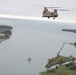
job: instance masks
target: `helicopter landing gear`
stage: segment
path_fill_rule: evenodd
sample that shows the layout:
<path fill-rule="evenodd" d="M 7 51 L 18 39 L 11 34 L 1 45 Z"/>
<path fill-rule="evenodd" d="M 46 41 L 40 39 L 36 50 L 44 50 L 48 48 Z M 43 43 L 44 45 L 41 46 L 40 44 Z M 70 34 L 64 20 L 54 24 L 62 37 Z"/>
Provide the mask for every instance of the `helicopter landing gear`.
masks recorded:
<path fill-rule="evenodd" d="M 50 18 L 49 16 L 48 19 Z"/>
<path fill-rule="evenodd" d="M 52 18 L 55 19 L 55 17 Z"/>

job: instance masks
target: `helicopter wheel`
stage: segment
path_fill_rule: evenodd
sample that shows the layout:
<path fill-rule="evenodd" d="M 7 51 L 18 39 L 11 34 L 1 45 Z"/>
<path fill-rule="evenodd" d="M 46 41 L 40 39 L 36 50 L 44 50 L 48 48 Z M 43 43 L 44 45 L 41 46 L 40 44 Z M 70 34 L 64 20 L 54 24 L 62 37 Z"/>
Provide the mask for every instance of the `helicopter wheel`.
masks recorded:
<path fill-rule="evenodd" d="M 52 18 L 55 19 L 55 17 Z"/>
<path fill-rule="evenodd" d="M 50 18 L 49 16 L 48 19 Z"/>

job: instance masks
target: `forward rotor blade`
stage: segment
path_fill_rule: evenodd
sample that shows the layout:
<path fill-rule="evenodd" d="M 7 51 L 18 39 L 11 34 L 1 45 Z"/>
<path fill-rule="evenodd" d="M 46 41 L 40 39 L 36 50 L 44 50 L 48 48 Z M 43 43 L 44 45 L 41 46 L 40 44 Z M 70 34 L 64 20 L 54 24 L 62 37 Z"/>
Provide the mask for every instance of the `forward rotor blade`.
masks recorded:
<path fill-rule="evenodd" d="M 62 8 L 60 7 L 46 7 L 49 8 Z"/>
<path fill-rule="evenodd" d="M 41 7 L 52 8 L 62 8 L 60 7 L 51 7 L 43 6 L 38 4 L 32 3 L 34 4 Z"/>
<path fill-rule="evenodd" d="M 32 3 L 34 4 L 41 7 L 45 7 L 43 6 L 38 4 Z"/>

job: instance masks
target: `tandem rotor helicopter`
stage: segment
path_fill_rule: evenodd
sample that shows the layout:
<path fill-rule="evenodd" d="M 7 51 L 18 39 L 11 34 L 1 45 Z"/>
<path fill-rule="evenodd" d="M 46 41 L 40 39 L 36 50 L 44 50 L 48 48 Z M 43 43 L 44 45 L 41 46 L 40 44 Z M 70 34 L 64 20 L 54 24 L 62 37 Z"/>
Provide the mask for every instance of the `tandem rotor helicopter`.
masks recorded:
<path fill-rule="evenodd" d="M 62 7 L 45 7 L 41 5 L 35 4 L 36 5 L 41 6 L 39 7 L 44 7 L 44 9 L 42 13 L 42 17 L 47 17 L 49 20 L 50 17 L 54 19 L 57 17 L 58 17 L 58 12 L 56 11 L 72 11 L 74 10 L 64 9 L 59 9 Z M 54 11 L 50 11 L 48 10 L 49 8 L 53 10 Z"/>

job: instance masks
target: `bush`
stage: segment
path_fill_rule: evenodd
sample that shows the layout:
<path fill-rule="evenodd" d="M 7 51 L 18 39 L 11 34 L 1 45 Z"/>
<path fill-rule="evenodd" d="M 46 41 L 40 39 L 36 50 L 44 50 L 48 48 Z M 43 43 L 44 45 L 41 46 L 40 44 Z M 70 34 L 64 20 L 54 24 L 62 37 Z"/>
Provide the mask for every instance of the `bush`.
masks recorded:
<path fill-rule="evenodd" d="M 67 67 L 69 67 L 69 64 L 64 65 Z"/>
<path fill-rule="evenodd" d="M 51 72 L 48 70 L 47 68 L 47 72 Z"/>
<path fill-rule="evenodd" d="M 47 73 L 51 73 L 49 72 L 54 73 L 55 71 L 55 69 L 47 69 Z"/>
<path fill-rule="evenodd" d="M 58 66 L 56 66 L 56 69 L 58 69 Z"/>
<path fill-rule="evenodd" d="M 51 69 L 50 72 L 53 73 L 55 72 L 55 69 Z"/>
<path fill-rule="evenodd" d="M 57 74 L 60 75 L 62 74 Z"/>
<path fill-rule="evenodd" d="M 73 62 L 70 63 L 65 65 L 67 67 L 74 65 L 73 64 Z"/>
<path fill-rule="evenodd" d="M 73 64 L 73 62 L 69 63 L 69 66 L 72 66 Z"/>
<path fill-rule="evenodd" d="M 72 66 L 70 66 L 69 69 L 72 70 L 76 70 L 76 65 Z"/>

